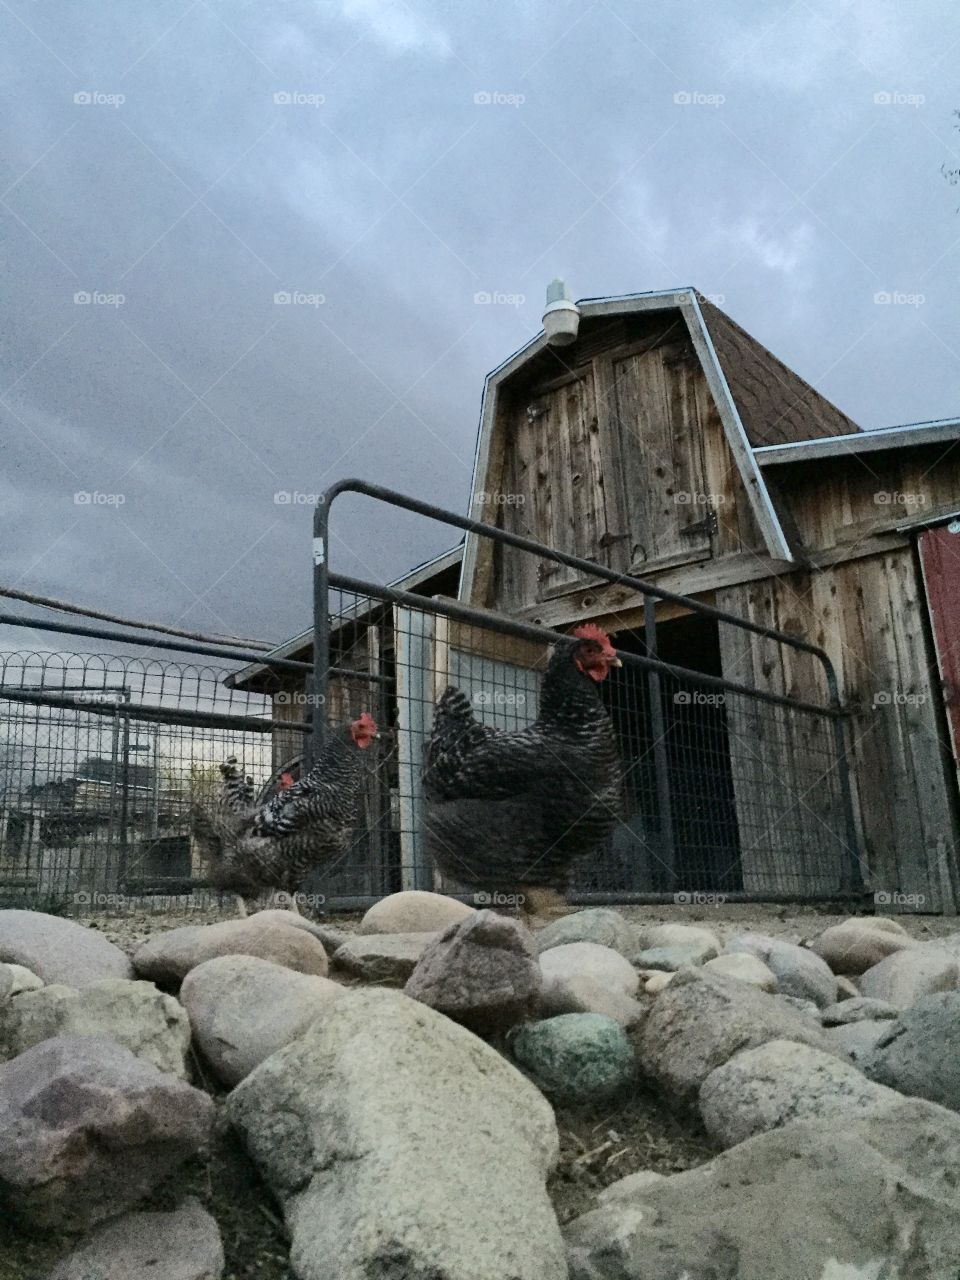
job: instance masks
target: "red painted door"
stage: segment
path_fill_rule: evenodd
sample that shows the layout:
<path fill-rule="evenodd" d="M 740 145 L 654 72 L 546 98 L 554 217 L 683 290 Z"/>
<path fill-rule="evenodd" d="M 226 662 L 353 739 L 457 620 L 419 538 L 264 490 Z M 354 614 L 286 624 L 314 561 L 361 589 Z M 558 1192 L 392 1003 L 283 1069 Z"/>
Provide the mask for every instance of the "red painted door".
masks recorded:
<path fill-rule="evenodd" d="M 922 531 L 918 540 L 927 601 L 933 632 L 943 696 L 950 732 L 954 762 L 960 771 L 960 519 L 947 525 Z"/>

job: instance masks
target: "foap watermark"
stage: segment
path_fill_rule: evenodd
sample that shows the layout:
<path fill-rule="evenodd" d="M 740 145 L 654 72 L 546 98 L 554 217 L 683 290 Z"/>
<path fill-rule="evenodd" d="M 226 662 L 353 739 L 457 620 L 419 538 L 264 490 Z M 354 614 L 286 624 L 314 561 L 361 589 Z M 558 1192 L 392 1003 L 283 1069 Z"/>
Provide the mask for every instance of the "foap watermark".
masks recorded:
<path fill-rule="evenodd" d="M 74 92 L 73 99 L 74 105 L 85 106 L 107 106 L 115 109 L 123 105 L 126 101 L 126 96 L 121 93 L 108 93 L 100 91 L 89 90 Z"/>
<path fill-rule="evenodd" d="M 674 705 L 689 706 L 718 707 L 725 705 L 726 697 L 724 693 L 708 693 L 701 690 L 680 690 L 673 694 Z"/>
<path fill-rule="evenodd" d="M 695 289 L 695 295 L 698 302 L 711 304 L 720 307 L 724 306 L 726 302 L 726 295 L 721 293 L 704 294 Z"/>
<path fill-rule="evenodd" d="M 874 693 L 872 704 L 873 709 L 891 706 L 903 706 L 918 707 L 925 704 L 928 699 L 928 695 L 924 693 L 895 690 L 879 690 Z"/>
<path fill-rule="evenodd" d="M 524 94 L 516 92 L 510 92 L 482 90 L 474 93 L 473 98 L 474 105 L 491 106 L 505 106 L 517 108 L 525 104 L 526 98 Z"/>
<path fill-rule="evenodd" d="M 712 907 L 718 907 L 723 905 L 727 902 L 726 895 L 721 893 L 697 891 L 680 891 L 673 895 L 674 904 L 679 906 Z"/>
<path fill-rule="evenodd" d="M 474 905 L 480 907 L 518 907 L 523 905 L 527 897 L 521 893 L 503 893 L 498 891 L 490 892 L 479 891 L 473 894 Z"/>
<path fill-rule="evenodd" d="M 523 493 L 496 491 L 491 492 L 485 491 L 480 491 L 474 495 L 472 502 L 474 506 L 481 507 L 485 506 L 518 507 L 525 505 L 526 497 Z"/>
<path fill-rule="evenodd" d="M 492 291 L 481 290 L 473 294 L 473 301 L 475 305 L 500 305 L 518 308 L 524 305 L 526 301 L 526 294 L 494 290 Z"/>
<path fill-rule="evenodd" d="M 498 706 L 521 707 L 526 706 L 526 694 L 521 692 L 497 691 L 493 692 L 481 690 L 474 693 L 472 700 L 477 706 Z"/>
<path fill-rule="evenodd" d="M 927 494 L 920 492 L 886 491 L 881 490 L 874 493 L 873 498 L 874 504 L 878 506 L 923 506 L 927 501 Z"/>
<path fill-rule="evenodd" d="M 673 501 L 675 505 L 685 505 L 702 506 L 713 508 L 723 505 L 727 500 L 727 495 L 723 493 L 706 493 L 680 490 L 673 493 Z"/>
<path fill-rule="evenodd" d="M 895 306 L 906 306 L 918 308 L 926 303 L 926 296 L 922 293 L 917 293 L 893 290 L 879 290 L 874 293 L 873 298 L 874 305 Z"/>
<path fill-rule="evenodd" d="M 127 498 L 121 493 L 106 493 L 98 491 L 76 491 L 73 496 L 74 505 L 90 506 L 119 507 L 125 504 Z"/>
<path fill-rule="evenodd" d="M 127 901 L 125 895 L 118 893 L 109 893 L 97 891 L 78 891 L 73 896 L 73 901 L 76 906 L 99 909 L 123 908 Z"/>
<path fill-rule="evenodd" d="M 718 108 L 726 103 L 726 96 L 720 93 L 707 93 L 695 90 L 675 92 L 673 96 L 673 104 L 681 106 L 704 106 L 714 108 Z"/>
<path fill-rule="evenodd" d="M 274 702 L 279 705 L 315 707 L 326 705 L 326 699 L 323 695 L 311 693 L 301 690 L 287 690 L 274 694 Z"/>
<path fill-rule="evenodd" d="M 878 906 L 893 906 L 922 907 L 926 901 L 925 895 L 921 893 L 904 893 L 898 890 L 891 891 L 885 890 L 879 890 L 874 893 L 874 903 Z"/>
<path fill-rule="evenodd" d="M 125 304 L 126 298 L 123 293 L 110 293 L 95 291 L 79 291 L 74 293 L 73 298 L 74 305 L 106 306 L 117 308 Z"/>
<path fill-rule="evenodd" d="M 298 891 L 291 893 L 284 891 L 278 891 L 273 896 L 273 901 L 277 907 L 288 908 L 295 904 L 298 908 L 305 907 L 310 908 L 323 907 L 326 902 L 325 895 Z"/>
<path fill-rule="evenodd" d="M 905 106 L 915 108 L 922 106 L 926 103 L 926 96 L 921 94 L 898 91 L 879 91 L 873 94 L 873 105 L 888 106 Z"/>
<path fill-rule="evenodd" d="M 313 108 L 318 108 L 325 105 L 326 99 L 324 94 L 313 92 L 289 91 L 278 91 L 273 93 L 273 101 L 275 105 L 290 106 L 305 106 Z"/>
<path fill-rule="evenodd" d="M 276 491 L 273 496 L 273 500 L 276 505 L 303 506 L 314 506 L 321 505 L 324 501 L 324 495 L 299 491 Z"/>
<path fill-rule="evenodd" d="M 326 296 L 321 293 L 305 292 L 304 291 L 279 291 L 274 293 L 273 298 L 274 305 L 304 306 L 318 308 L 326 303 Z"/>

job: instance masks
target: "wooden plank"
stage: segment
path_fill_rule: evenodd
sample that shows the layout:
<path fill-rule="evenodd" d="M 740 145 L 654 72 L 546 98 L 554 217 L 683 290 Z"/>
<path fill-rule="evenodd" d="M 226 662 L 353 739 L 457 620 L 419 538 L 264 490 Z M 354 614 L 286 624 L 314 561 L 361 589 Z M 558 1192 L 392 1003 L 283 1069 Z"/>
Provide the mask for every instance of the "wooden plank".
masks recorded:
<path fill-rule="evenodd" d="M 923 445 L 949 443 L 960 439 L 960 420 L 951 420 L 946 422 L 876 431 L 868 431 L 812 440 L 757 447 L 754 452 L 758 462 L 763 467 L 780 465 L 801 461 L 816 461 L 843 456 L 853 456 L 871 452 Z"/>

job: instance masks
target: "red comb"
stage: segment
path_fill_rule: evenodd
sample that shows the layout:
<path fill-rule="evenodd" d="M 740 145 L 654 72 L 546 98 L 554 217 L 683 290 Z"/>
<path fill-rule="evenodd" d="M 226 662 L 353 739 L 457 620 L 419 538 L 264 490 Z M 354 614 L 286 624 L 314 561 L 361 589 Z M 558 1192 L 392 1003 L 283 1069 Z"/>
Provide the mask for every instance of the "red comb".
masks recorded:
<path fill-rule="evenodd" d="M 607 633 L 594 623 L 586 623 L 576 627 L 572 633 L 577 638 L 593 640 L 602 646 L 605 652 L 614 653 L 614 649 Z"/>

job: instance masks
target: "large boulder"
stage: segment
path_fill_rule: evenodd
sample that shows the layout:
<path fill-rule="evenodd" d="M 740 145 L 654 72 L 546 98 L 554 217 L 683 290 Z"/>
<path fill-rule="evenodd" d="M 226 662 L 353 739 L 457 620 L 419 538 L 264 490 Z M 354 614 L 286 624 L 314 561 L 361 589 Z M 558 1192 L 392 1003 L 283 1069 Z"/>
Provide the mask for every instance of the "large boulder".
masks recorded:
<path fill-rule="evenodd" d="M 75 1230 L 126 1210 L 151 1191 L 165 1175 L 206 1146 L 215 1108 L 207 1095 L 135 1056 L 128 1050 L 105 1038 L 62 1035 L 42 1042 L 0 1067 L 0 1199 L 34 1228 Z"/>
<path fill-rule="evenodd" d="M 611 948 L 588 942 L 574 942 L 553 947 L 540 954 L 540 966 L 547 981 L 586 977 L 632 998 L 639 990 L 640 977 L 629 961 L 619 953 Z"/>
<path fill-rule="evenodd" d="M 188 1197 L 177 1210 L 170 1212 L 136 1212 L 125 1214 L 100 1227 L 54 1267 L 46 1280 L 92 1280 L 95 1276 L 108 1280 L 206 1280 L 220 1280 L 224 1266 L 224 1254 L 218 1224 L 196 1199 Z"/>
<path fill-rule="evenodd" d="M 902 924 L 889 917 L 854 917 L 829 927 L 805 945 L 825 961 L 835 974 L 858 975 L 877 964 L 889 955 L 916 945 Z"/>
<path fill-rule="evenodd" d="M 543 981 L 533 937 L 519 921 L 483 909 L 448 928 L 422 955 L 405 986 L 406 994 L 482 1035 L 501 1033 L 536 1013 Z"/>
<path fill-rule="evenodd" d="M 800 1121 L 743 1142 L 696 1169 L 654 1183 L 642 1182 L 631 1195 L 608 1197 L 603 1206 L 571 1222 L 566 1229 L 570 1280 L 809 1280 L 949 1280 L 960 1272 L 960 1117 L 918 1100 L 900 1100 L 861 1118 Z"/>
<path fill-rule="evenodd" d="M 419 890 L 407 890 L 392 894 L 380 900 L 367 910 L 359 926 L 359 934 L 386 934 L 441 933 L 451 926 L 469 919 L 474 913 L 474 909 L 455 898 L 443 894 Z"/>
<path fill-rule="evenodd" d="M 536 935 L 538 949 L 543 952 L 557 946 L 577 942 L 589 942 L 611 948 L 629 959 L 638 949 L 637 932 L 619 912 L 611 908 L 592 908 L 574 912 L 549 923 Z"/>
<path fill-rule="evenodd" d="M 300 973 L 254 956 L 229 954 L 206 961 L 189 970 L 179 995 L 186 1010 L 196 1043 L 218 1078 L 229 1086 L 235 1085 L 268 1056 L 303 1033 L 345 989 L 338 984 L 322 976 Z"/>
<path fill-rule="evenodd" d="M 328 971 L 327 955 L 322 944 L 310 931 L 279 919 L 280 912 L 270 911 L 244 918 L 205 925 L 180 927 L 153 936 L 140 946 L 134 954 L 133 962 L 138 974 L 153 981 L 167 985 L 176 985 L 197 965 L 216 956 L 242 954 L 255 956 L 303 973 L 326 976 Z"/>
<path fill-rule="evenodd" d="M 60 1034 L 106 1037 L 127 1048 L 138 1057 L 175 1076 L 186 1078 L 186 1057 L 190 1043 L 190 1027 L 185 1010 L 172 996 L 163 994 L 150 982 L 113 978 L 98 981 L 80 991 L 57 983 L 25 991 L 0 1006 L 0 1061 L 15 1057 L 32 1046 Z"/>
<path fill-rule="evenodd" d="M 121 950 L 98 932 L 65 918 L 23 909 L 0 910 L 0 961 L 24 966 L 46 983 L 56 983 L 81 988 L 105 978 L 131 978 L 135 976 L 129 960 Z"/>
<path fill-rule="evenodd" d="M 749 932 L 737 935 L 728 941 L 724 951 L 728 954 L 749 953 L 763 962 L 776 975 L 779 993 L 813 1001 L 819 1008 L 835 1003 L 837 999 L 836 977 L 824 960 L 809 950 L 793 943 L 762 934 Z"/>
<path fill-rule="evenodd" d="M 920 998 L 894 1021 L 886 1023 L 884 1033 L 861 1062 L 864 1071 L 873 1080 L 907 1094 L 927 1099 L 960 1112 L 960 992 L 942 992 Z"/>
<path fill-rule="evenodd" d="M 226 1111 L 283 1208 L 292 1238 L 291 1264 L 299 1280 L 368 1280 L 372 1277 L 421 1277 L 437 1280 L 564 1280 L 565 1268 L 559 1229 L 543 1184 L 558 1155 L 558 1137 L 552 1109 L 536 1088 L 489 1046 L 462 1027 L 402 993 L 383 990 L 349 990 L 304 1035 L 267 1059 L 230 1094 Z"/>
<path fill-rule="evenodd" d="M 435 933 L 397 934 L 355 936 L 337 950 L 332 957 L 333 965 L 356 977 L 369 982 L 387 985 L 403 985 L 410 977 L 425 952 L 438 939 Z"/>
<path fill-rule="evenodd" d="M 707 1076 L 741 1050 L 756 1047 L 772 1040 L 787 1039 L 819 1049 L 828 1049 L 821 1029 L 803 1014 L 783 1004 L 778 998 L 738 980 L 691 967 L 674 975 L 669 986 L 658 995 L 641 1028 L 639 1044 L 641 1070 L 677 1098 L 691 1102 Z"/>
<path fill-rule="evenodd" d="M 949 951 L 935 944 L 921 944 L 909 949 L 897 951 L 863 973 L 860 979 L 860 989 L 864 996 L 886 1001 L 900 1009 L 906 1008 L 920 997 L 942 991 L 955 990 L 960 984 L 960 963 Z"/>
<path fill-rule="evenodd" d="M 708 1134 L 722 1147 L 728 1147 L 792 1121 L 836 1116 L 838 1120 L 856 1113 L 875 1109 L 896 1098 L 895 1092 L 871 1082 L 855 1066 L 834 1056 L 792 1041 L 778 1040 L 738 1053 L 708 1076 L 699 1092 L 699 1108 Z"/>
<path fill-rule="evenodd" d="M 633 1049 L 622 1027 L 612 1019 L 596 1013 L 572 1013 L 525 1025 L 511 1039 L 512 1054 L 546 1094 L 560 1102 L 576 1105 L 588 1105 L 604 1101 L 621 1093 L 633 1082 L 636 1074 L 636 1063 Z"/>

